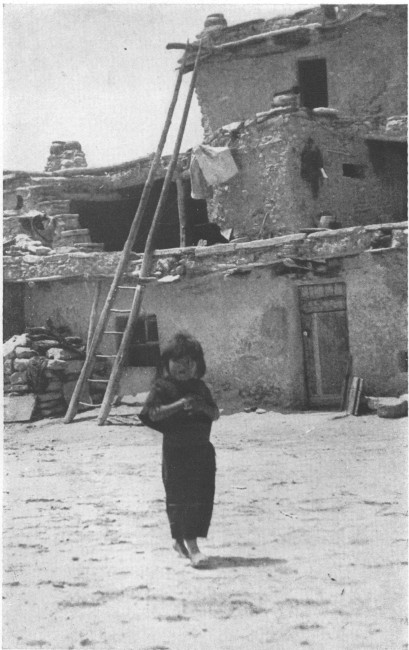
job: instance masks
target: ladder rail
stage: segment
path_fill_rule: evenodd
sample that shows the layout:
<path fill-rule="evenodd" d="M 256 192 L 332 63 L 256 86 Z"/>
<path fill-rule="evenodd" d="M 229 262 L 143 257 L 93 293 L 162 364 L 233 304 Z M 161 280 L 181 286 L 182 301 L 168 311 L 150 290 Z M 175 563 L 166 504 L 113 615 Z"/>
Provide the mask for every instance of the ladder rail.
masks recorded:
<path fill-rule="evenodd" d="M 70 423 L 76 415 L 80 398 L 84 385 L 91 375 L 95 362 L 95 354 L 104 332 L 105 325 L 109 316 L 111 307 L 118 291 L 118 287 L 128 261 L 145 212 L 166 140 L 169 131 L 181 84 L 187 56 L 187 48 L 179 70 L 173 94 L 160 140 L 149 171 L 138 207 L 131 226 L 130 231 L 119 261 L 112 283 L 89 346 L 83 366 L 73 393 L 63 423 Z"/>
<path fill-rule="evenodd" d="M 177 136 L 171 161 L 167 170 L 163 186 L 145 245 L 140 275 L 142 277 L 147 277 L 151 269 L 154 249 L 154 237 L 165 205 L 177 162 L 192 99 L 198 72 L 198 66 L 201 49 L 201 42 L 200 42 L 191 79 L 183 113 Z M 140 312 L 146 285 L 141 284 L 137 287 L 132 304 L 131 312 L 114 362 L 97 421 L 99 425 L 104 424 L 111 408 L 122 369 L 131 338 L 133 326 Z"/>

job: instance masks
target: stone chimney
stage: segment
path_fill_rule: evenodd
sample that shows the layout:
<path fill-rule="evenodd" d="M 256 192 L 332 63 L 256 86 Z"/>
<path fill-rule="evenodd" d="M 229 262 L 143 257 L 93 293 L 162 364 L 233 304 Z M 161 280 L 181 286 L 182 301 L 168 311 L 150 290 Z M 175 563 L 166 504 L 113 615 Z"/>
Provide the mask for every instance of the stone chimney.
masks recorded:
<path fill-rule="evenodd" d="M 70 141 L 66 142 L 62 141 L 53 141 L 50 148 L 50 154 L 48 157 L 45 171 L 52 172 L 70 168 L 87 167 L 87 163 L 79 141 Z"/>

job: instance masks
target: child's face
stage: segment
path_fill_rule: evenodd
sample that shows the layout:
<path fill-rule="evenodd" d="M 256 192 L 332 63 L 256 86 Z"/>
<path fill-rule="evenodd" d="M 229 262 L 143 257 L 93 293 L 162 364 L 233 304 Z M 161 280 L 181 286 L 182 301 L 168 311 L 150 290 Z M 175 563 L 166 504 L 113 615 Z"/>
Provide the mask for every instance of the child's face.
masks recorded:
<path fill-rule="evenodd" d="M 183 357 L 176 360 L 169 359 L 169 372 L 171 376 L 175 379 L 179 381 L 186 381 L 195 377 L 196 377 L 197 365 L 195 361 L 190 357 Z"/>

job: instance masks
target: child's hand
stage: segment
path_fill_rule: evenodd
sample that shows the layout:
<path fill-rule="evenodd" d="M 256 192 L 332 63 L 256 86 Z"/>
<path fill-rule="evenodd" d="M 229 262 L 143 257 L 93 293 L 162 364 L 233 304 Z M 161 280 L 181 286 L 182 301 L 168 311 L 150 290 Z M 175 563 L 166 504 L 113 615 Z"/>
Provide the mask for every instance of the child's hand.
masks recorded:
<path fill-rule="evenodd" d="M 202 397 L 194 395 L 195 396 L 189 396 L 185 398 L 185 403 L 184 410 L 185 410 L 191 413 L 204 411 L 202 410 L 206 408 L 206 402 Z"/>

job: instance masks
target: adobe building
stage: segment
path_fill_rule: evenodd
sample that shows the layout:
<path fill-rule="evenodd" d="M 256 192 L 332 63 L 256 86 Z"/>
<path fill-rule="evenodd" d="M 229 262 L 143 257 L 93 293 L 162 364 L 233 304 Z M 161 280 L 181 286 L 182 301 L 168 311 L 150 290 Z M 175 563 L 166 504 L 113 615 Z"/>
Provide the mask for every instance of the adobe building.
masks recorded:
<path fill-rule="evenodd" d="M 229 28 L 220 13 L 209 18 L 201 35 L 203 58 L 198 75 L 197 92 L 207 144 L 230 146 L 242 173 L 231 184 L 217 189 L 209 203 L 209 217 L 224 227 L 233 227 L 239 236 L 246 234 L 251 238 L 285 234 L 316 225 L 322 215 L 333 215 L 342 226 L 406 220 L 407 204 L 407 7 L 403 5 L 324 5 L 289 17 L 252 21 Z M 302 169 L 302 153 L 310 137 L 320 153 L 325 176 L 317 179 L 315 189 L 310 183 L 314 174 Z M 192 60 L 197 43 L 192 44 Z"/>
<path fill-rule="evenodd" d="M 348 358 L 352 357 L 354 375 L 363 378 L 365 394 L 383 395 L 393 377 L 407 371 L 407 284 L 406 149 L 406 6 L 351 6 L 313 9 L 290 18 L 258 21 L 228 28 L 220 16 L 208 18 L 203 40 L 205 47 L 196 86 L 205 128 L 205 146 L 229 148 L 239 171 L 229 181 L 208 186 L 206 198 L 192 199 L 191 151 L 180 155 L 168 206 L 156 243 L 154 274 L 157 282 L 148 285 L 120 389 L 122 395 L 147 390 L 162 344 L 178 329 L 188 329 L 203 343 L 208 367 L 207 379 L 222 404 L 292 408 L 339 406 Z M 97 312 L 102 308 L 146 180 L 151 157 L 112 167 L 88 169 L 80 147 L 54 142 L 46 172 L 9 172 L 5 173 L 4 338 L 51 320 L 86 341 L 94 298 L 98 292 Z M 143 246 L 169 160 L 164 156 L 126 278 L 128 284 L 135 283 L 141 265 Z M 186 213 L 190 232 L 181 247 L 180 212 Z M 100 351 L 115 354 L 121 336 L 112 336 Z M 114 332 L 124 328 L 123 316 L 116 315 L 112 323 Z M 117 308 L 130 307 L 124 295 Z M 83 160 L 80 166 L 70 164 L 75 158 Z"/>

